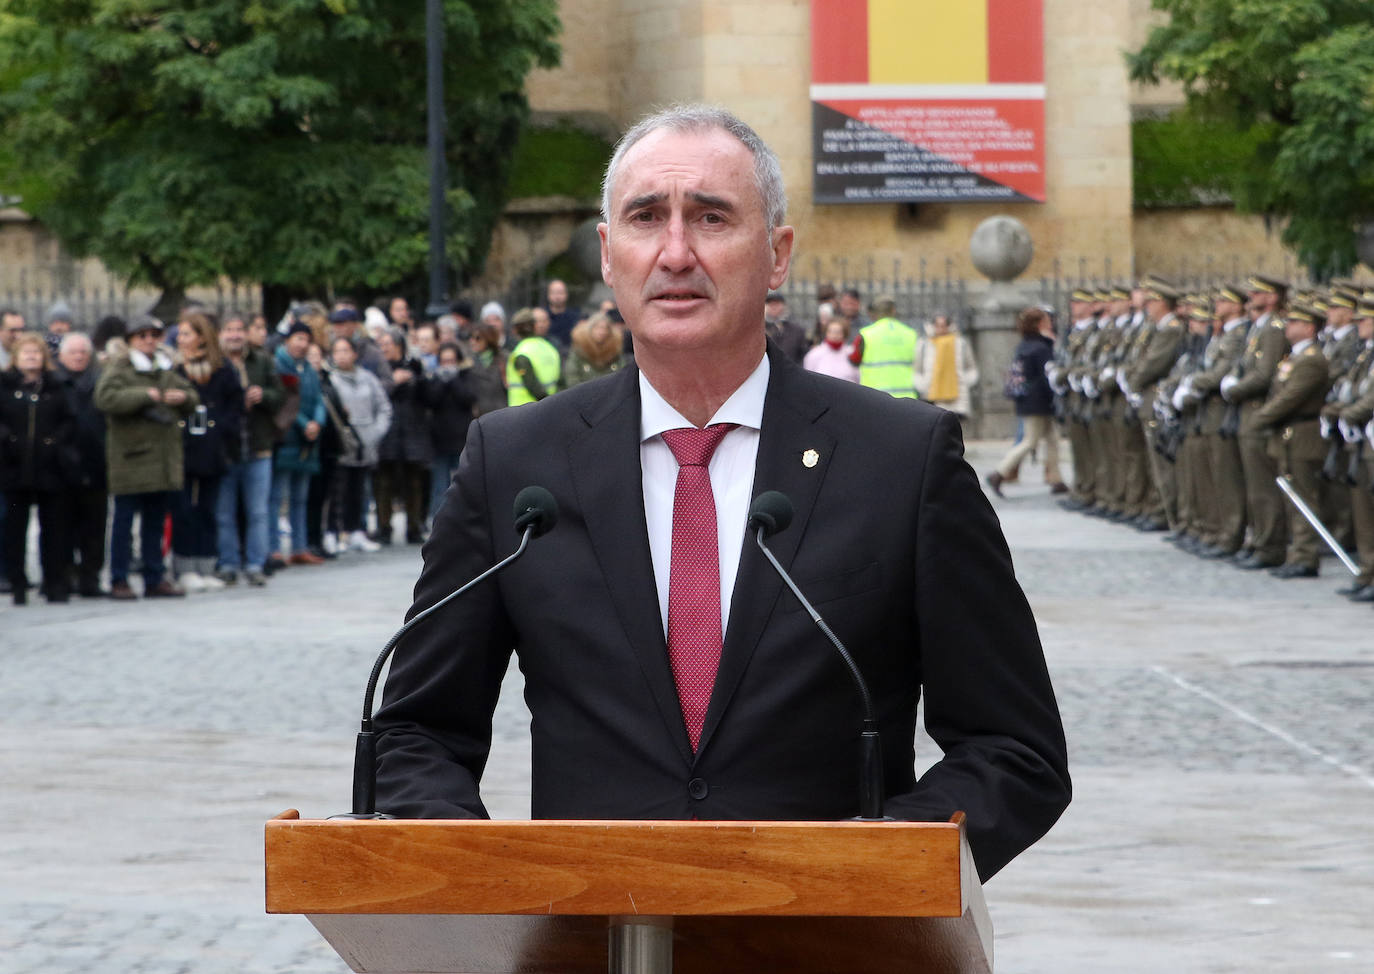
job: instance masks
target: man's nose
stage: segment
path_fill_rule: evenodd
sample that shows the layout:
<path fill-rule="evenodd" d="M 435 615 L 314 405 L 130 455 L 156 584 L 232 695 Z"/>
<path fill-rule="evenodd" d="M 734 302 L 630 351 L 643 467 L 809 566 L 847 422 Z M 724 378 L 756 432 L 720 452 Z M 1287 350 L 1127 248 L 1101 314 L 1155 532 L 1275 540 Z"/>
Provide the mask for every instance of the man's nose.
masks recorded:
<path fill-rule="evenodd" d="M 675 215 L 666 223 L 659 258 L 660 265 L 666 270 L 677 272 L 689 269 L 695 263 L 695 256 L 687 223 L 680 215 Z"/>

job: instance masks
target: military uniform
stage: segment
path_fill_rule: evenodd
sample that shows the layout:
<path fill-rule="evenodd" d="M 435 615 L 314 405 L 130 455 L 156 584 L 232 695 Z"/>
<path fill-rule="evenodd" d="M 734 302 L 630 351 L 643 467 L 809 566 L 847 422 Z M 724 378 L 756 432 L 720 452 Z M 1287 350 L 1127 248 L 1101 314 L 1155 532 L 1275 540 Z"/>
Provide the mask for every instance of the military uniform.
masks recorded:
<path fill-rule="evenodd" d="M 1126 378 L 1131 395 L 1131 403 L 1146 433 L 1147 455 L 1151 477 L 1156 490 L 1157 503 L 1150 503 L 1142 515 L 1143 528 L 1177 527 L 1177 498 L 1172 466 L 1158 452 L 1162 429 L 1154 414 L 1156 387 L 1174 366 L 1181 352 L 1185 333 L 1182 324 L 1173 312 L 1169 311 L 1156 322 L 1150 323 L 1137 339 L 1137 347 L 1143 346 L 1138 359 L 1127 371 Z M 1153 293 L 1167 298 L 1174 297 L 1175 293 L 1157 287 Z"/>
<path fill-rule="evenodd" d="M 1158 500 L 1149 471 L 1144 429 L 1126 394 L 1126 375 L 1138 359 L 1147 343 L 1142 337 L 1142 333 L 1148 334 L 1150 324 L 1143 311 L 1135 311 L 1126 325 L 1113 357 L 1114 378 L 1121 393 L 1114 404 L 1112 417 L 1118 433 L 1120 453 L 1123 519 L 1138 522 Z"/>
<path fill-rule="evenodd" d="M 1322 412 L 1324 418 L 1337 423 L 1337 432 L 1347 444 L 1348 461 L 1347 470 L 1354 476 L 1348 483 L 1355 548 L 1360 564 L 1360 572 L 1346 593 L 1355 601 L 1374 601 L 1374 496 L 1370 490 L 1374 477 L 1374 451 L 1370 448 L 1365 427 L 1374 417 L 1374 339 L 1364 341 L 1354 361 L 1337 383 Z M 1374 322 L 1374 302 L 1359 305 L 1358 318 Z"/>
<path fill-rule="evenodd" d="M 1256 426 L 1253 419 L 1269 392 L 1276 369 L 1289 348 L 1281 323 L 1273 314 L 1264 314 L 1250 325 L 1244 352 L 1234 371 L 1224 379 L 1220 388 L 1224 399 L 1238 405 L 1238 443 L 1245 482 L 1246 506 L 1250 529 L 1251 558 L 1248 567 L 1272 567 L 1283 563 L 1287 536 L 1286 502 L 1275 482 L 1277 467 L 1268 450 L 1267 431 Z"/>
<path fill-rule="evenodd" d="M 1319 472 L 1327 451 L 1320 433 L 1319 418 L 1330 383 L 1328 364 L 1317 342 L 1303 340 L 1276 367 L 1271 390 L 1265 402 L 1250 417 L 1251 430 L 1268 432 L 1268 450 L 1280 473 L 1288 478 L 1298 496 L 1313 510 L 1317 510 Z M 1292 537 L 1281 573 L 1285 575 L 1316 575 L 1321 549 L 1320 536 L 1300 513 L 1291 517 Z M 1296 308 L 1290 315 L 1301 318 L 1309 313 Z"/>
<path fill-rule="evenodd" d="M 1206 447 L 1206 464 L 1211 478 L 1210 509 L 1210 534 L 1203 538 L 1204 545 L 1210 548 L 1205 554 L 1218 556 L 1235 554 L 1243 543 L 1246 525 L 1245 481 L 1238 443 L 1234 435 L 1224 435 L 1222 428 L 1229 408 L 1219 393 L 1220 382 L 1233 369 L 1244 353 L 1248 320 L 1239 316 L 1224 323 L 1220 331 L 1214 334 L 1205 348 L 1200 369 L 1192 377 L 1189 390 L 1199 401 L 1200 428 Z M 1240 296 L 1233 290 L 1223 296 L 1241 303 Z"/>
<path fill-rule="evenodd" d="M 1071 390 L 1065 399 L 1066 410 L 1064 422 L 1072 453 L 1074 473 L 1071 498 L 1073 506 L 1086 508 L 1096 503 L 1096 470 L 1088 427 L 1090 403 L 1084 391 L 1083 380 L 1090 370 L 1090 347 L 1095 346 L 1096 335 L 1095 318 L 1085 317 L 1075 321 L 1067 338 L 1067 366 L 1065 376 Z M 1091 302 L 1091 292 L 1075 291 L 1071 300 L 1078 302 Z"/>

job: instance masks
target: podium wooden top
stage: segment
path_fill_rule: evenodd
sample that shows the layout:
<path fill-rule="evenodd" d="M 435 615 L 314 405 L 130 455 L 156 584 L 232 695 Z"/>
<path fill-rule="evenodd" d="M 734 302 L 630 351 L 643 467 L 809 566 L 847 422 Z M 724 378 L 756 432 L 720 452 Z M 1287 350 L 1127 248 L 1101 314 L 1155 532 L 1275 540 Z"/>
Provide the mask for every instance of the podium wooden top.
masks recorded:
<path fill-rule="evenodd" d="M 931 823 L 629 821 L 301 820 L 292 811 L 266 825 L 266 900 L 269 913 L 342 914 L 458 914 L 884 917 L 961 917 L 981 892 L 960 822 Z"/>

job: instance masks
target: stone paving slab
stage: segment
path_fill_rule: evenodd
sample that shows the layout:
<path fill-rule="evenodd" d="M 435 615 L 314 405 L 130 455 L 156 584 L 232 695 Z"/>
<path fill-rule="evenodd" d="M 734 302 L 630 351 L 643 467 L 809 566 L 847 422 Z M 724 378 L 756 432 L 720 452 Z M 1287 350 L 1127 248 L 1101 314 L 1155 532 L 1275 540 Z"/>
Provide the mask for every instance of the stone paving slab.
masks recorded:
<path fill-rule="evenodd" d="M 1329 560 L 1317 580 L 1285 582 L 1188 557 L 1149 535 L 1060 511 L 1028 467 L 1027 480 L 994 501 L 1039 623 L 1065 719 L 1077 795 L 1063 822 L 987 885 L 1000 972 L 1365 972 L 1374 967 L 1374 613 L 1333 596 L 1344 574 Z M 289 569 L 263 590 L 237 589 L 175 602 L 0 606 L 0 765 L 6 773 L 0 795 L 0 972 L 76 972 L 340 972 L 345 967 L 303 918 L 266 916 L 262 900 L 262 822 L 290 806 L 313 818 L 345 810 L 362 688 L 376 653 L 401 621 L 419 565 L 417 549 L 402 547 L 317 568 Z M 485 794 L 495 817 L 522 818 L 529 814 L 528 718 L 513 669 L 499 703 Z M 991 468 L 1005 444 L 972 444 L 969 455 L 981 474 Z M 917 750 L 923 763 L 938 756 L 927 740 Z"/>

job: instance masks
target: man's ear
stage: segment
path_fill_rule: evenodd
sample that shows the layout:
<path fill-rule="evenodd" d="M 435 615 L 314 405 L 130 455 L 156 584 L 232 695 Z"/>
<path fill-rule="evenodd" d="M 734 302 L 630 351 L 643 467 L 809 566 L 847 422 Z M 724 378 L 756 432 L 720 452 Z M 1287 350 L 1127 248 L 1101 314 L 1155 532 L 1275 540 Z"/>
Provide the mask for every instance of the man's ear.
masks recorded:
<path fill-rule="evenodd" d="M 601 272 L 604 283 L 609 287 L 614 288 L 610 258 L 608 238 L 609 228 L 607 223 L 602 222 L 597 224 L 597 230 L 600 246 L 600 254 Z"/>
<path fill-rule="evenodd" d="M 782 226 L 774 229 L 771 244 L 773 263 L 770 273 L 769 282 L 770 291 L 778 289 L 786 280 L 793 251 L 795 234 L 792 226 Z M 603 262 L 603 276 L 605 266 Z"/>

